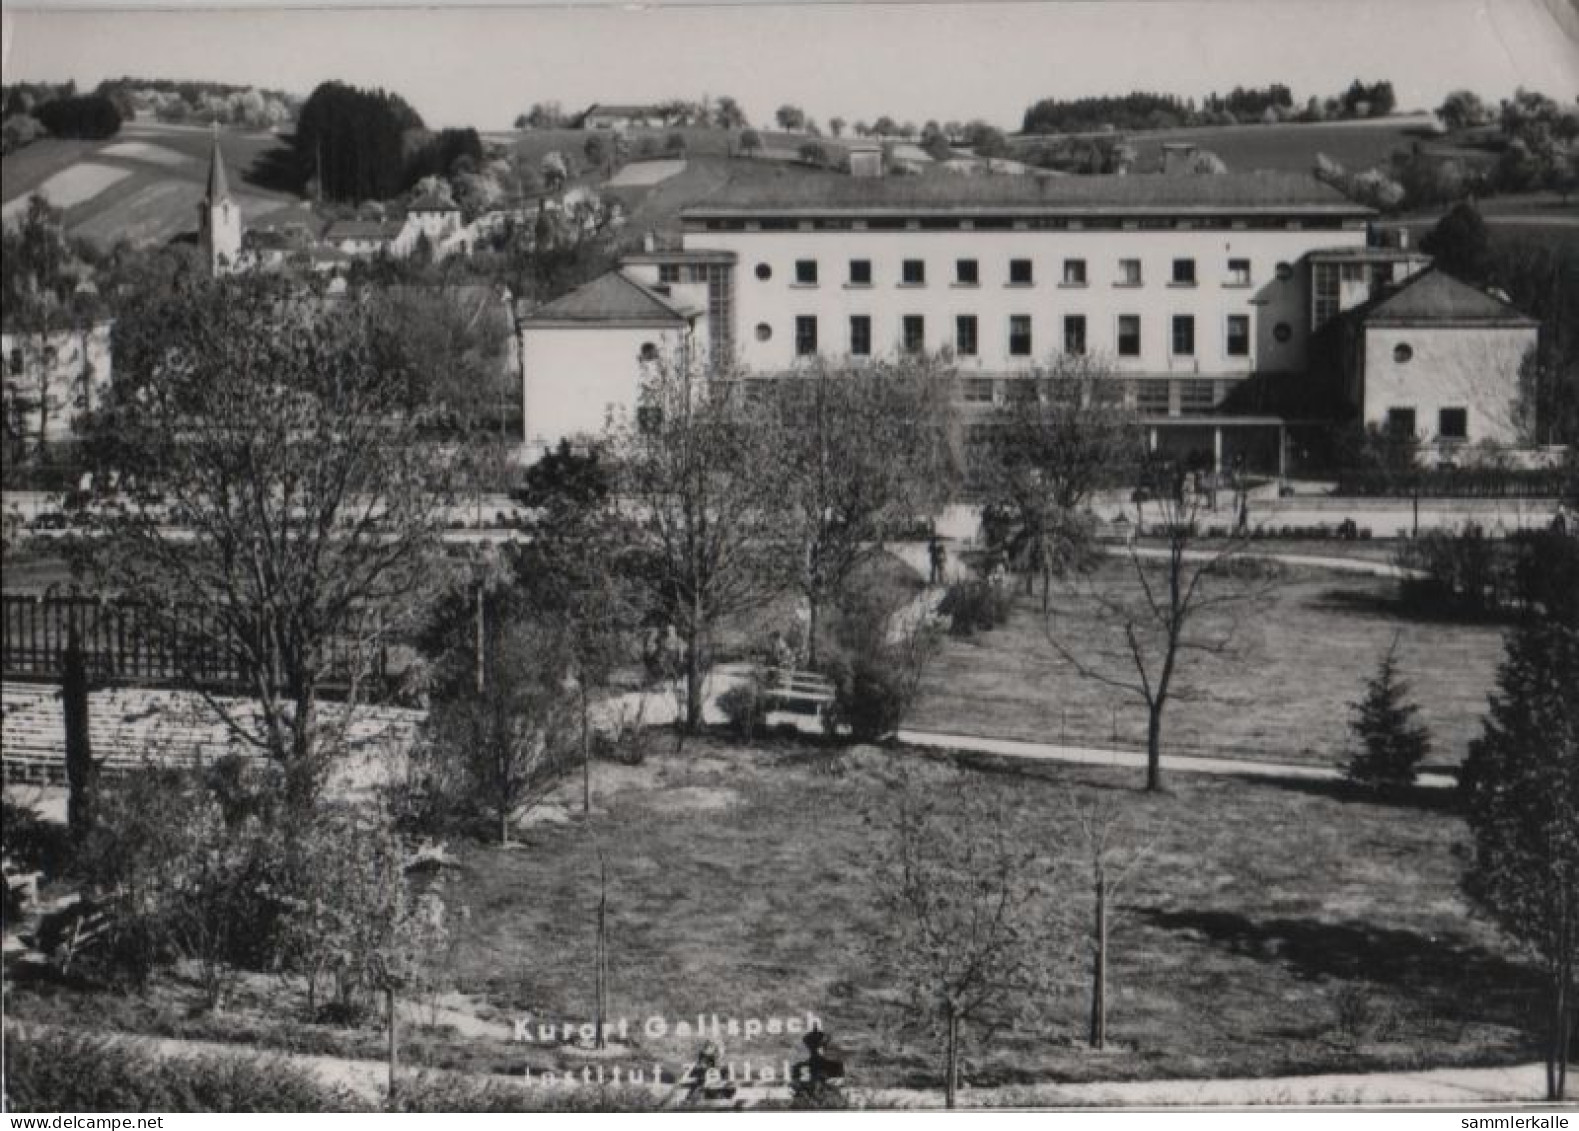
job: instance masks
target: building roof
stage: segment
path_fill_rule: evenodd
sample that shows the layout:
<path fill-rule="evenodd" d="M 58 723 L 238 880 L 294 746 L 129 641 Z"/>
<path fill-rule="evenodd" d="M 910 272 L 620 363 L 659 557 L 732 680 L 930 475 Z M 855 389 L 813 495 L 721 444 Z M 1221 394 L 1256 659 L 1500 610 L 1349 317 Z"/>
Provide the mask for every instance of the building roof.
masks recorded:
<path fill-rule="evenodd" d="M 1368 326 L 1463 325 L 1538 326 L 1538 322 L 1522 313 L 1510 303 L 1433 268 L 1419 274 L 1374 304 L 1363 316 L 1364 323 Z"/>
<path fill-rule="evenodd" d="M 595 114 L 624 117 L 641 117 L 662 116 L 662 111 L 658 107 L 650 105 L 622 104 L 605 104 L 593 103 L 582 115 L 583 119 Z"/>
<path fill-rule="evenodd" d="M 738 258 L 735 252 L 726 250 L 697 248 L 687 249 L 676 248 L 671 250 L 660 250 L 633 252 L 622 256 L 620 262 L 624 264 L 674 264 L 687 263 L 710 264 L 734 264 Z"/>
<path fill-rule="evenodd" d="M 326 241 L 333 242 L 348 240 L 391 240 L 396 234 L 399 227 L 382 220 L 371 220 L 349 219 L 335 221 L 329 225 L 323 237 Z"/>
<path fill-rule="evenodd" d="M 1307 253 L 1310 259 L 1323 262 L 1339 261 L 1362 262 L 1393 262 L 1431 259 L 1430 255 L 1417 249 L 1410 248 L 1366 246 L 1319 249 Z"/>
<path fill-rule="evenodd" d="M 210 204 L 230 196 L 227 174 L 216 130 L 212 146 L 210 163 L 207 180 L 205 201 Z"/>
<path fill-rule="evenodd" d="M 429 192 L 407 206 L 407 212 L 460 212 L 459 206 L 433 192 Z"/>
<path fill-rule="evenodd" d="M 730 181 L 681 213 L 685 219 L 744 217 L 765 214 L 825 215 L 844 213 L 876 214 L 1065 213 L 1069 214 L 1290 213 L 1369 218 L 1375 213 L 1307 174 L 1257 172 L 1191 175 L 1153 174 L 968 178 L 860 178 L 836 174 L 783 177 L 768 181 Z"/>
<path fill-rule="evenodd" d="M 595 324 L 599 323 L 684 324 L 689 321 L 688 313 L 665 296 L 637 283 L 618 271 L 611 271 L 527 314 L 524 321 L 539 323 Z"/>

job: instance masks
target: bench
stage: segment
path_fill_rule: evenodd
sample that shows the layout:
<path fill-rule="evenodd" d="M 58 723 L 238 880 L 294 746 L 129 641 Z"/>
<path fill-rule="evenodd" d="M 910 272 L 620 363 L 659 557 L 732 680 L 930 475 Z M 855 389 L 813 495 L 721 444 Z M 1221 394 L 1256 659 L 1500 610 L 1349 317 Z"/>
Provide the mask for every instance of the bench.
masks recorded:
<path fill-rule="evenodd" d="M 790 713 L 816 716 L 820 719 L 827 708 L 833 704 L 835 697 L 833 685 L 827 678 L 815 672 L 786 668 L 770 668 L 765 673 L 762 695 L 769 710 L 780 710 Z"/>

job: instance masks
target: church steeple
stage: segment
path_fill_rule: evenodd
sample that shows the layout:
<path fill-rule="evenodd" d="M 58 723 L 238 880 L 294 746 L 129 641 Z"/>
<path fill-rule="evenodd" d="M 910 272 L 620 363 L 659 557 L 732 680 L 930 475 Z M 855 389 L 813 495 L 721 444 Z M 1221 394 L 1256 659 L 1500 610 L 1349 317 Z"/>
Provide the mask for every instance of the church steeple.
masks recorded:
<path fill-rule="evenodd" d="M 242 246 L 242 227 L 240 210 L 230 193 L 227 174 L 219 141 L 218 127 L 216 122 L 204 200 L 200 205 L 200 242 L 209 259 L 211 272 L 215 277 L 238 270 Z"/>

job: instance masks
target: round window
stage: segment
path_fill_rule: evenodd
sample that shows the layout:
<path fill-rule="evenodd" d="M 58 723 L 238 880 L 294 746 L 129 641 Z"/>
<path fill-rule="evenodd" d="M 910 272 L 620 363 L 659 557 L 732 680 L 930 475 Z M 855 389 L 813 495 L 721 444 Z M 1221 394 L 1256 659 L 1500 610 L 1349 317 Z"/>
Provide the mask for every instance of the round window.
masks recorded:
<path fill-rule="evenodd" d="M 1273 334 L 1276 341 L 1280 343 L 1286 343 L 1292 338 L 1292 327 L 1287 322 L 1279 322 L 1274 327 Z"/>
<path fill-rule="evenodd" d="M 641 345 L 639 357 L 641 361 L 646 362 L 657 361 L 659 354 L 658 348 L 654 342 L 646 342 Z"/>
<path fill-rule="evenodd" d="M 770 265 L 766 263 L 759 263 L 754 270 L 757 278 L 765 281 L 771 278 L 772 274 L 772 269 Z"/>
<path fill-rule="evenodd" d="M 1281 262 L 1276 265 L 1275 271 L 1276 277 L 1281 281 L 1287 281 L 1292 277 L 1293 271 L 1293 267 L 1287 262 Z"/>
<path fill-rule="evenodd" d="M 1394 347 L 1393 354 L 1393 358 L 1396 363 L 1407 363 L 1412 359 L 1413 355 L 1412 347 L 1406 343 L 1399 343 Z"/>
<path fill-rule="evenodd" d="M 758 341 L 767 342 L 772 336 L 772 328 L 767 322 L 761 322 L 756 325 L 755 330 L 755 336 Z"/>

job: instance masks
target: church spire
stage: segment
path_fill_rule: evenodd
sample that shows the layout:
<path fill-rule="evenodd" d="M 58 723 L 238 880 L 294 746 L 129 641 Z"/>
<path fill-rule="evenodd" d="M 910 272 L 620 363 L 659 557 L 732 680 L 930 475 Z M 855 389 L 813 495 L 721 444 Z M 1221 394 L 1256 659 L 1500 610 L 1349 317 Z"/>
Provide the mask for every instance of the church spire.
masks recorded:
<path fill-rule="evenodd" d="M 210 206 L 229 197 L 228 179 L 219 142 L 217 121 L 214 126 L 212 150 L 207 183 L 206 201 Z"/>

